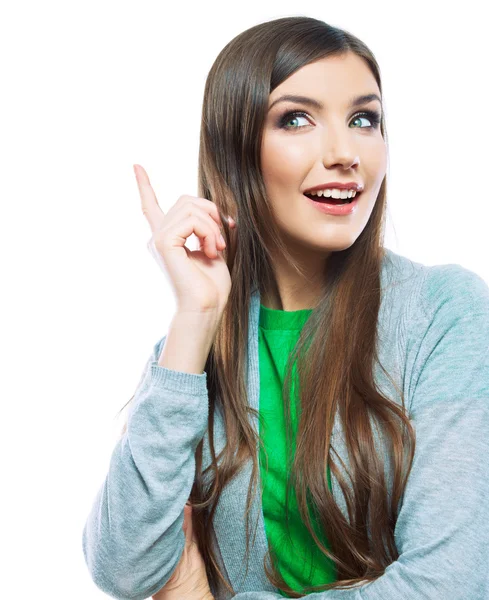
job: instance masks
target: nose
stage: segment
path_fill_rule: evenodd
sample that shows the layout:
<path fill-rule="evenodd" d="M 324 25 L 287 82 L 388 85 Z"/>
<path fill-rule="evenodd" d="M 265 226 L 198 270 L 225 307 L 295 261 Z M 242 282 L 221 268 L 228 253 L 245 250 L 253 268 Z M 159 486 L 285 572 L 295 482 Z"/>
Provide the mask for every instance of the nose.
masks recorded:
<path fill-rule="evenodd" d="M 358 154 L 358 150 L 352 137 L 351 130 L 345 130 L 344 124 L 340 124 L 335 126 L 329 126 L 325 131 L 322 140 L 322 153 L 324 166 L 329 169 L 336 167 L 347 169 L 359 164 L 360 159 Z"/>

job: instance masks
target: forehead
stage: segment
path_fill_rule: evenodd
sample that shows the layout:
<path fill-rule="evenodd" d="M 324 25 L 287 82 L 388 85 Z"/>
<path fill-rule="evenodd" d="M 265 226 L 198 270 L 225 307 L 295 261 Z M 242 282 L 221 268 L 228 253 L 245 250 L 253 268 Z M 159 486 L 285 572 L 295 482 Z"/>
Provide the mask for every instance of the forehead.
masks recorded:
<path fill-rule="evenodd" d="M 350 52 L 343 55 L 324 58 L 306 65 L 294 73 L 273 90 L 269 98 L 269 107 L 276 99 L 285 94 L 309 95 L 323 101 L 326 105 L 337 103 L 347 103 L 353 96 L 368 93 L 377 92 L 380 97 L 380 91 L 374 76 L 364 59 Z"/>

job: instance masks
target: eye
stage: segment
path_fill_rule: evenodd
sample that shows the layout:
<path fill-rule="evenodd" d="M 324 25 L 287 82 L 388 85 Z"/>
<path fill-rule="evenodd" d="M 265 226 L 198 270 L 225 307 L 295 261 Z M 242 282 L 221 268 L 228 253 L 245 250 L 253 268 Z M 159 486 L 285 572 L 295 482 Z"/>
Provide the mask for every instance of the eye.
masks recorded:
<path fill-rule="evenodd" d="M 376 111 L 365 111 L 354 115 L 354 121 L 359 121 L 363 118 L 367 118 L 372 124 L 372 125 L 364 127 L 359 127 L 361 128 L 376 129 L 380 123 L 381 118 L 379 113 Z"/>
<path fill-rule="evenodd" d="M 298 118 L 306 118 L 309 116 L 305 112 L 297 111 L 289 111 L 282 116 L 279 121 L 279 127 L 287 130 L 290 129 L 299 129 L 303 127 L 288 127 L 287 125 L 289 121 L 294 120 Z"/>
<path fill-rule="evenodd" d="M 376 111 L 372 111 L 368 110 L 355 114 L 352 122 L 358 121 L 359 123 L 363 117 L 367 119 L 372 123 L 364 127 L 358 127 L 361 129 L 375 129 L 379 126 L 381 119 L 380 113 Z M 288 124 L 291 121 L 300 118 L 309 118 L 308 114 L 302 111 L 287 111 L 279 120 L 278 126 L 286 130 L 296 129 L 301 129 L 305 126 L 289 127 Z"/>

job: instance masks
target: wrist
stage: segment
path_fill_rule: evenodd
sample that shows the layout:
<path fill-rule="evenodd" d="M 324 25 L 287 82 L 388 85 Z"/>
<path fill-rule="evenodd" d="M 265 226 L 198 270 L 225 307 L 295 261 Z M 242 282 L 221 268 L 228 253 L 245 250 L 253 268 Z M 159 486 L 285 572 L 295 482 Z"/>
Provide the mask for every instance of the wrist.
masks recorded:
<path fill-rule="evenodd" d="M 189 314 L 177 313 L 173 318 L 169 326 L 165 341 L 158 360 L 158 366 L 177 371 L 202 375 L 216 334 L 216 317 L 212 315 L 201 317 L 195 313 Z"/>

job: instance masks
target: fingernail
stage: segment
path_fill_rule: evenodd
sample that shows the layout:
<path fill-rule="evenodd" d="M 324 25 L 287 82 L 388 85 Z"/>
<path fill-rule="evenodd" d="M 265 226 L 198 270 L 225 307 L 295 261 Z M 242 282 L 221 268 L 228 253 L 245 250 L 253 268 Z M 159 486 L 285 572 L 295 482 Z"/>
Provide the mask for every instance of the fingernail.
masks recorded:
<path fill-rule="evenodd" d="M 225 244 L 225 241 L 222 235 L 220 235 L 220 237 L 221 243 Z"/>

